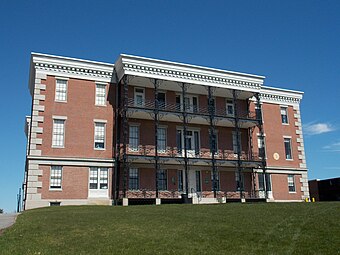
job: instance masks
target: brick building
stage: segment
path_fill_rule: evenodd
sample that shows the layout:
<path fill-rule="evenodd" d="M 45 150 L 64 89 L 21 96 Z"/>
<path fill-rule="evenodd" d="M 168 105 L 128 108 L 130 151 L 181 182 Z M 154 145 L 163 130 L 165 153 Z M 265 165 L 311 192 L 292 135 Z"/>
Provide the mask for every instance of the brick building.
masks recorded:
<path fill-rule="evenodd" d="M 50 55 L 32 53 L 31 59 L 29 88 L 32 98 L 32 114 L 26 118 L 27 152 L 24 186 L 24 209 L 53 205 L 112 204 L 187 202 L 192 203 L 214 203 L 235 200 L 302 201 L 309 196 L 306 165 L 299 105 L 303 92 L 263 86 L 266 77 L 121 54 L 114 64 L 104 63 Z"/>

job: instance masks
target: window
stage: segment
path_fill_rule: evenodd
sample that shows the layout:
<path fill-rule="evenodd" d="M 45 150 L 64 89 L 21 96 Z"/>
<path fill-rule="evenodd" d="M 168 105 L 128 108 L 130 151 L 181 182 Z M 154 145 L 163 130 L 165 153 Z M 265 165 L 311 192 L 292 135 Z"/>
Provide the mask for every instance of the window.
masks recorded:
<path fill-rule="evenodd" d="M 257 136 L 258 142 L 258 154 L 260 158 L 265 157 L 265 137 L 260 135 Z"/>
<path fill-rule="evenodd" d="M 183 170 L 178 170 L 178 191 L 183 191 Z"/>
<path fill-rule="evenodd" d="M 90 169 L 89 188 L 93 190 L 94 189 L 108 189 L 108 170 L 107 168 L 91 167 Z"/>
<path fill-rule="evenodd" d="M 226 102 L 226 114 L 229 116 L 234 116 L 234 103 L 232 99 L 227 99 Z"/>
<path fill-rule="evenodd" d="M 185 97 L 185 110 L 188 112 L 192 112 L 197 113 L 198 111 L 198 98 L 195 96 L 189 95 Z M 182 111 L 183 109 L 182 95 L 177 95 L 176 98 L 176 110 L 178 111 Z"/>
<path fill-rule="evenodd" d="M 51 166 L 50 177 L 50 189 L 61 189 L 62 187 L 62 166 Z"/>
<path fill-rule="evenodd" d="M 177 134 L 176 139 L 177 143 L 178 153 L 181 153 L 184 149 L 184 139 L 186 139 L 186 143 L 187 155 L 191 157 L 199 155 L 200 151 L 200 144 L 199 135 L 199 131 L 192 130 L 188 130 L 186 131 L 186 135 L 184 138 L 184 131 L 182 130 L 177 130 Z"/>
<path fill-rule="evenodd" d="M 95 143 L 94 145 L 95 149 L 105 149 L 105 123 L 103 123 L 95 122 L 95 135 L 94 139 Z"/>
<path fill-rule="evenodd" d="M 165 109 L 166 103 L 166 94 L 163 92 L 158 92 L 158 103 L 159 109 Z"/>
<path fill-rule="evenodd" d="M 145 105 L 145 92 L 143 88 L 135 88 L 135 98 L 134 103 L 135 101 L 135 106 L 142 107 Z"/>
<path fill-rule="evenodd" d="M 233 147 L 233 152 L 236 154 L 238 154 L 238 145 L 237 138 L 237 134 L 234 130 L 232 133 Z M 239 133 L 238 131 L 239 136 L 238 137 L 239 137 L 240 151 L 241 152 L 242 150 L 241 135 L 240 131 Z"/>
<path fill-rule="evenodd" d="M 139 126 L 129 126 L 129 150 L 134 151 L 138 151 L 139 141 Z"/>
<path fill-rule="evenodd" d="M 139 188 L 139 169 L 135 168 L 130 168 L 129 171 L 129 190 L 138 190 Z"/>
<path fill-rule="evenodd" d="M 260 191 L 264 191 L 265 187 L 264 184 L 266 181 L 266 187 L 267 191 L 271 191 L 271 178 L 270 174 L 265 174 L 265 175 L 262 173 L 258 173 L 259 190 Z"/>
<path fill-rule="evenodd" d="M 291 138 L 284 138 L 284 143 L 285 151 L 286 159 L 290 160 L 291 159 L 292 159 L 291 141 Z"/>
<path fill-rule="evenodd" d="M 220 182 L 219 173 L 216 169 L 216 190 L 219 191 L 220 189 Z M 213 177 L 213 171 L 211 171 L 211 178 L 212 190 L 214 190 L 213 184 L 214 186 Z"/>
<path fill-rule="evenodd" d="M 293 192 L 297 191 L 295 189 L 295 184 L 294 175 L 288 175 L 288 184 L 289 192 Z"/>
<path fill-rule="evenodd" d="M 59 119 L 54 119 L 53 122 L 53 128 L 52 143 L 52 147 L 57 147 L 61 148 L 64 147 L 65 126 L 65 120 Z"/>
<path fill-rule="evenodd" d="M 157 145 L 158 151 L 160 151 L 165 152 L 166 148 L 166 142 L 167 144 L 166 137 L 166 128 L 158 128 L 157 133 Z"/>
<path fill-rule="evenodd" d="M 201 171 L 195 171 L 196 179 L 196 192 L 201 192 Z"/>
<path fill-rule="evenodd" d="M 55 101 L 66 102 L 67 98 L 67 80 L 56 79 L 56 86 Z"/>
<path fill-rule="evenodd" d="M 167 190 L 167 170 L 161 169 L 158 172 L 158 190 Z"/>
<path fill-rule="evenodd" d="M 235 173 L 236 189 L 238 191 L 242 190 L 241 189 L 241 187 L 243 191 L 244 189 L 244 177 L 242 173 L 240 174 L 237 170 Z"/>
<path fill-rule="evenodd" d="M 280 108 L 281 114 L 281 119 L 283 124 L 288 124 L 288 116 L 287 107 L 282 107 Z"/>
<path fill-rule="evenodd" d="M 106 85 L 102 84 L 96 84 L 96 91 L 95 104 L 98 105 L 106 105 Z"/>
<path fill-rule="evenodd" d="M 50 202 L 50 206 L 60 206 L 61 204 L 61 202 Z"/>

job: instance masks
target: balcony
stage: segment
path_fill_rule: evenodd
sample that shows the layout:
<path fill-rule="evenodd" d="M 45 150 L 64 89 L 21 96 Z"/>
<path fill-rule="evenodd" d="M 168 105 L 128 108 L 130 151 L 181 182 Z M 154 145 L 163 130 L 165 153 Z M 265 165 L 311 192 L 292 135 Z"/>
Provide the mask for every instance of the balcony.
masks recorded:
<path fill-rule="evenodd" d="M 133 98 L 128 98 L 128 108 L 132 108 L 142 110 L 155 110 L 155 105 L 154 100 L 136 100 Z M 182 104 L 175 104 L 160 102 L 159 105 L 159 111 L 163 113 L 173 113 L 182 114 L 184 109 Z M 203 107 L 195 105 L 190 104 L 185 106 L 185 112 L 192 115 L 196 115 L 209 116 L 209 110 L 207 107 Z M 238 111 L 238 118 L 241 119 L 256 121 L 258 119 L 255 111 Z M 234 114 L 228 114 L 226 110 L 218 108 L 213 110 L 213 115 L 216 117 L 231 118 L 235 118 Z"/>
<path fill-rule="evenodd" d="M 147 145 L 131 146 L 127 143 L 126 152 L 127 150 L 127 155 L 131 156 L 140 157 L 155 157 L 155 145 Z M 179 159 L 179 160 L 184 158 L 185 154 L 184 150 L 176 147 L 171 147 L 167 146 L 164 150 L 158 150 L 157 153 L 160 158 L 170 158 Z M 212 154 L 209 149 L 202 148 L 198 151 L 192 150 L 187 150 L 187 157 L 192 160 L 212 160 Z M 234 161 L 238 160 L 238 155 L 232 150 L 218 150 L 215 154 L 215 159 L 225 161 Z M 241 161 L 256 162 L 261 162 L 262 160 L 257 153 L 253 152 L 253 153 L 242 151 L 240 158 Z M 121 151 L 123 146 L 121 145 Z"/>

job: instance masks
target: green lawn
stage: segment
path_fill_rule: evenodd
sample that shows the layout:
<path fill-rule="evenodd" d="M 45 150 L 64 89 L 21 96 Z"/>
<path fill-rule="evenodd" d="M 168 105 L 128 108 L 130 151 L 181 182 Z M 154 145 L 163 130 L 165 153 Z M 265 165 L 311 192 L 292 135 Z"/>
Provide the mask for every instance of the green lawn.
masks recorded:
<path fill-rule="evenodd" d="M 340 203 L 261 203 L 249 204 L 232 203 L 220 205 L 178 205 L 111 207 L 106 206 L 52 207 L 27 211 L 19 216 L 15 225 L 5 231 L 0 238 L 0 254 L 174 254 L 333 254 L 340 254 Z"/>

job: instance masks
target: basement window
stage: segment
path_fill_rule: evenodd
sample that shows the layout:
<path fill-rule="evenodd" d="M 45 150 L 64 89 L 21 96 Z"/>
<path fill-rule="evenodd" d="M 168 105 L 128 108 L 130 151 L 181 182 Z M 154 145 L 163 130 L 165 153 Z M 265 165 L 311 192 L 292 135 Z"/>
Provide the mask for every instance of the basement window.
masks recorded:
<path fill-rule="evenodd" d="M 60 206 L 61 204 L 61 202 L 50 202 L 50 206 Z"/>

